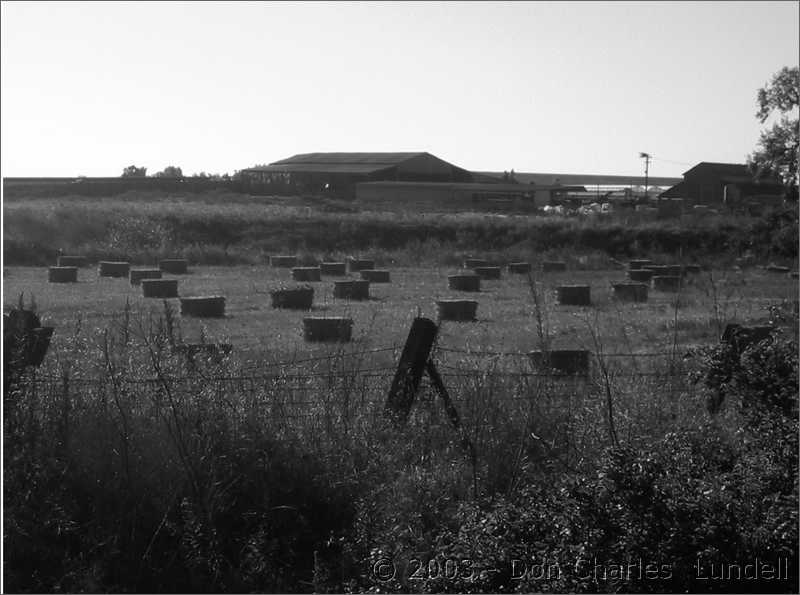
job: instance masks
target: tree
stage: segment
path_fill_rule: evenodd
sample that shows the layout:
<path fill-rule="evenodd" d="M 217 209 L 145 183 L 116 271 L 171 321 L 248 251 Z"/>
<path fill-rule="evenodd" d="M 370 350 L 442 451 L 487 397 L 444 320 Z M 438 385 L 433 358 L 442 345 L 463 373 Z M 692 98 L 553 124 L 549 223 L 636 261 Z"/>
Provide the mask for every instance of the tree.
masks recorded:
<path fill-rule="evenodd" d="M 779 176 L 786 189 L 786 198 L 796 201 L 798 196 L 798 149 L 800 142 L 798 128 L 799 121 L 797 111 L 800 101 L 800 69 L 796 67 L 784 67 L 773 76 L 771 81 L 764 87 L 758 90 L 757 99 L 759 109 L 756 116 L 762 124 L 773 115 L 779 115 L 778 121 L 773 124 L 772 128 L 762 130 L 756 150 L 748 157 L 748 163 L 751 169 L 758 174 L 773 174 Z"/>
<path fill-rule="evenodd" d="M 138 167 L 134 165 L 130 165 L 124 169 L 121 177 L 142 177 L 146 176 L 147 167 Z"/>
<path fill-rule="evenodd" d="M 166 178 L 179 178 L 183 177 L 182 170 L 180 167 L 172 165 L 165 167 L 163 171 L 155 173 L 153 177 Z"/>

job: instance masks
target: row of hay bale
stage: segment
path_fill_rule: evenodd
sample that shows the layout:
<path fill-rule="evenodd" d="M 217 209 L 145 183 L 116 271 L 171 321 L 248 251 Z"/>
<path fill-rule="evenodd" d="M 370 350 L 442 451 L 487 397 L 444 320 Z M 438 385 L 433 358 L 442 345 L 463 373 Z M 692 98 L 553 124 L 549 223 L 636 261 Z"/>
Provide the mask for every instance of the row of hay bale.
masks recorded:
<path fill-rule="evenodd" d="M 159 268 L 149 268 L 133 269 L 128 261 L 99 261 L 98 266 L 98 276 L 112 278 L 128 278 L 131 285 L 142 287 L 142 297 L 162 299 L 179 298 L 181 315 L 197 317 L 225 317 L 225 298 L 221 296 L 192 296 L 180 297 L 178 293 L 178 279 L 162 279 L 163 273 L 183 275 L 188 273 L 188 261 L 184 259 L 164 259 L 159 262 Z M 48 282 L 59 283 L 77 282 L 77 269 L 88 266 L 88 260 L 83 256 L 63 255 L 58 258 L 57 266 L 48 268 Z"/>

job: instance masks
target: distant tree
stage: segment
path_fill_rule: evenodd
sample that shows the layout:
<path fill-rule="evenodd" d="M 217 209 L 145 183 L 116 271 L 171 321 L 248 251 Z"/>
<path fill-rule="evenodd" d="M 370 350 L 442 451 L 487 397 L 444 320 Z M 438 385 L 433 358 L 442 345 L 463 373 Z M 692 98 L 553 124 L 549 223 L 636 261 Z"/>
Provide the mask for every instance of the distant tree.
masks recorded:
<path fill-rule="evenodd" d="M 138 167 L 134 165 L 130 165 L 124 169 L 121 177 L 142 177 L 146 176 L 147 167 Z"/>
<path fill-rule="evenodd" d="M 165 167 L 163 171 L 155 173 L 153 177 L 166 178 L 178 178 L 183 177 L 183 174 L 181 168 L 177 166 L 170 166 Z"/>
<path fill-rule="evenodd" d="M 798 126 L 799 122 L 797 110 L 800 103 L 800 69 L 796 67 L 784 67 L 773 76 L 771 81 L 764 87 L 758 90 L 757 99 L 759 109 L 756 116 L 762 124 L 773 114 L 779 114 L 780 118 L 771 128 L 762 131 L 756 150 L 748 158 L 748 163 L 752 171 L 758 174 L 772 173 L 780 177 L 786 189 L 786 198 L 796 201 L 798 196 L 798 148 L 800 144 Z"/>

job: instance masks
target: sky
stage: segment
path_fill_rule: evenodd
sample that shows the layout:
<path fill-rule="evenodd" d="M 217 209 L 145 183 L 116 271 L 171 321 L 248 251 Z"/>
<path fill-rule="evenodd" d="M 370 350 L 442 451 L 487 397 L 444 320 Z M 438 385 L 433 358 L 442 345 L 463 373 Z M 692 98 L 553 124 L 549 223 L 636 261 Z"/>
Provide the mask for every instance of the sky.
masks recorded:
<path fill-rule="evenodd" d="M 643 175 L 641 152 L 651 153 L 650 176 L 678 176 L 700 161 L 743 162 L 756 145 L 762 125 L 756 118 L 756 93 L 781 67 L 798 65 L 800 2 L 393 2 L 389 3 L 39 2 L 2 2 L 2 107 L 0 167 L 3 176 L 118 176 L 127 165 L 145 166 L 151 174 L 175 164 L 185 173 L 226 173 L 300 153 L 330 151 L 426 151 L 468 170 Z"/>

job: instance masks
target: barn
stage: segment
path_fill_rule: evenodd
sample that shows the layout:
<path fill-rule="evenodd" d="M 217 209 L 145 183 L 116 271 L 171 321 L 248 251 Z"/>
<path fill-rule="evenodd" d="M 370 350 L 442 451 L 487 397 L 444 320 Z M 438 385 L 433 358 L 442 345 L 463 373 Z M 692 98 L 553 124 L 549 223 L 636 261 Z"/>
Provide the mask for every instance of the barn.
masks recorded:
<path fill-rule="evenodd" d="M 427 152 L 401 152 L 367 153 L 338 152 L 334 153 L 310 153 L 300 154 L 263 166 L 242 170 L 243 191 L 253 194 L 319 194 L 345 198 L 355 198 L 357 184 L 365 182 L 390 181 L 403 182 L 429 182 L 450 183 L 474 181 L 472 173 L 445 161 Z"/>
<path fill-rule="evenodd" d="M 755 177 L 746 164 L 701 162 L 684 173 L 683 180 L 661 194 L 660 198 L 681 198 L 697 205 L 741 207 L 752 201 L 758 201 L 762 203 L 780 203 L 785 189 L 778 179 L 771 177 Z"/>

